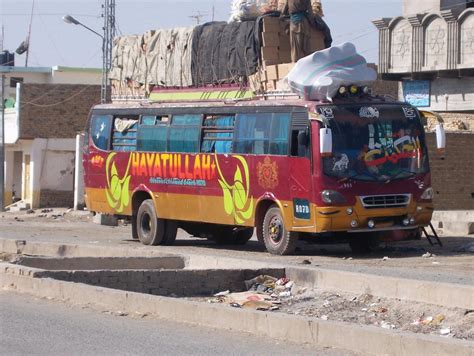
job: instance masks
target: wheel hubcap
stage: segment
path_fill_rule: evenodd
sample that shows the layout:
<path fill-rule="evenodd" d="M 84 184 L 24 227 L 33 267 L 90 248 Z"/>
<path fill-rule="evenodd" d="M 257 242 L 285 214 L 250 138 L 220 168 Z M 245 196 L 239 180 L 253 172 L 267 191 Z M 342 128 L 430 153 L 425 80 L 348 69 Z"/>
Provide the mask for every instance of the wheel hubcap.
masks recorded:
<path fill-rule="evenodd" d="M 151 220 L 149 215 L 148 214 L 144 214 L 142 218 L 141 225 L 142 231 L 147 235 L 150 233 L 151 229 Z"/>
<path fill-rule="evenodd" d="M 270 222 L 269 227 L 269 234 L 270 238 L 273 243 L 277 244 L 281 241 L 282 237 L 283 228 L 283 224 L 280 218 L 278 217 L 273 217 Z"/>

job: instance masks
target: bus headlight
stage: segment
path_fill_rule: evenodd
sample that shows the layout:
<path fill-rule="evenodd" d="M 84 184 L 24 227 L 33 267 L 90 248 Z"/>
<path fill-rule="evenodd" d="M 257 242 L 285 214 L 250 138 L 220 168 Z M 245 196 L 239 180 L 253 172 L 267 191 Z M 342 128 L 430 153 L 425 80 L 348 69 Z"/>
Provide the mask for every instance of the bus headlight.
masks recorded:
<path fill-rule="evenodd" d="M 336 191 L 330 190 L 325 190 L 321 192 L 322 201 L 328 204 L 342 204 L 346 203 L 346 200 L 344 196 L 340 193 Z"/>
<path fill-rule="evenodd" d="M 433 200 L 434 194 L 433 188 L 430 187 L 425 190 L 421 196 L 421 199 L 424 200 Z"/>

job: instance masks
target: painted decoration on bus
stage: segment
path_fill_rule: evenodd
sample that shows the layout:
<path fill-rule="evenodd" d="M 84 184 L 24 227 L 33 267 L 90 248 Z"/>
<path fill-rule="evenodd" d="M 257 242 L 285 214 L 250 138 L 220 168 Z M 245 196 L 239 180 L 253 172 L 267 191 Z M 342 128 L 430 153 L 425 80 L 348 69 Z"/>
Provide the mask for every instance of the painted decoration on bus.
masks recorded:
<path fill-rule="evenodd" d="M 258 182 L 261 187 L 265 189 L 273 189 L 277 187 L 279 183 L 278 174 L 278 167 L 276 162 L 271 160 L 270 157 L 265 157 L 264 162 L 259 162 L 257 166 L 257 170 Z"/>
<path fill-rule="evenodd" d="M 214 157 L 210 155 L 196 155 L 180 154 L 158 153 L 131 153 L 131 172 L 134 177 L 144 177 L 149 179 L 150 184 L 154 184 L 203 187 L 207 186 L 207 181 L 212 180 L 216 178 L 216 162 Z"/>
<path fill-rule="evenodd" d="M 224 203 L 224 209 L 228 215 L 233 215 L 236 223 L 239 224 L 243 224 L 252 217 L 254 206 L 253 201 L 253 197 L 250 197 L 250 181 L 248 164 L 242 156 L 231 156 L 238 161 L 233 180 L 233 184 L 229 183 L 224 176 L 218 162 L 217 156 L 215 156 L 215 161 L 217 164 L 217 168 L 219 175 L 218 181 L 223 191 Z"/>
<path fill-rule="evenodd" d="M 98 155 L 95 155 L 90 161 L 92 165 L 93 166 L 99 168 L 103 168 L 105 161 L 105 160 L 102 156 Z"/>
<path fill-rule="evenodd" d="M 106 173 L 107 183 L 106 196 L 109 206 L 115 210 L 119 214 L 123 212 L 130 202 L 130 193 L 129 188 L 131 176 L 129 173 L 132 160 L 130 156 L 126 170 L 122 177 L 119 176 L 116 163 L 114 159 L 118 153 L 111 153 L 108 157 L 106 163 Z"/>

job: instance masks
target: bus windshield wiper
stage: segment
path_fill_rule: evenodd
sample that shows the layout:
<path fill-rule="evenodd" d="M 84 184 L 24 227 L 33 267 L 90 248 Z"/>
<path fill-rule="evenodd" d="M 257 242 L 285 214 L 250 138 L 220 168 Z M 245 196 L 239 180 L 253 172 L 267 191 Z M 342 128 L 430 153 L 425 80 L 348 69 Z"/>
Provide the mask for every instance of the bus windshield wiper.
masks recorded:
<path fill-rule="evenodd" d="M 412 172 L 407 170 L 400 170 L 399 172 L 389 178 L 385 183 L 386 184 L 390 183 L 390 182 L 399 178 L 403 173 L 407 174 L 407 176 L 402 178 L 410 178 L 418 174 L 416 172 Z"/>
<path fill-rule="evenodd" d="M 365 176 L 373 179 L 376 180 L 375 177 L 370 175 L 366 173 L 356 173 L 347 177 L 344 177 L 339 180 L 338 179 L 338 183 L 341 183 L 346 182 L 346 181 L 355 179 L 360 176 Z"/>

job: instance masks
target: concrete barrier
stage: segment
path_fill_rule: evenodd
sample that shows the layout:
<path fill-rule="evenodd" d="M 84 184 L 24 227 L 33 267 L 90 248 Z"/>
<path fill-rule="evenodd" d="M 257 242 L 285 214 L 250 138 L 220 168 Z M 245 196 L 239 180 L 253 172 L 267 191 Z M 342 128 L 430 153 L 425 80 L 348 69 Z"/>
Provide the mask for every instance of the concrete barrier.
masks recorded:
<path fill-rule="evenodd" d="M 360 294 L 368 292 L 378 297 L 393 298 L 454 308 L 474 309 L 474 286 L 435 282 L 412 279 L 381 276 L 373 274 L 356 273 L 311 267 L 286 267 L 288 276 L 299 284 L 312 288 L 328 289 L 344 292 Z M 132 247 L 123 247 L 76 245 L 20 241 L 0 239 L 0 251 L 5 253 L 47 256 L 63 256 L 74 257 L 97 256 L 120 256 L 179 257 L 185 260 L 185 269 L 240 269 L 243 263 L 242 259 L 196 254 L 175 255 L 165 254 L 153 249 L 139 249 Z M 256 260 L 245 260 L 245 267 L 250 269 L 271 268 L 281 268 L 281 264 L 255 261 Z"/>
<path fill-rule="evenodd" d="M 177 299 L 121 291 L 75 283 L 59 281 L 47 278 L 33 278 L 37 270 L 6 264 L 0 264 L 0 287 L 39 297 L 47 297 L 100 309 L 130 313 L 148 313 L 164 319 L 219 329 L 232 330 L 251 333 L 260 336 L 273 338 L 279 341 L 290 340 L 294 342 L 345 349 L 364 354 L 379 355 L 443 355 L 472 356 L 474 352 L 474 343 L 471 342 L 427 335 L 422 335 L 383 329 L 369 326 L 361 326 L 340 322 L 322 321 L 305 317 L 232 308 L 227 306 L 206 304 Z"/>

